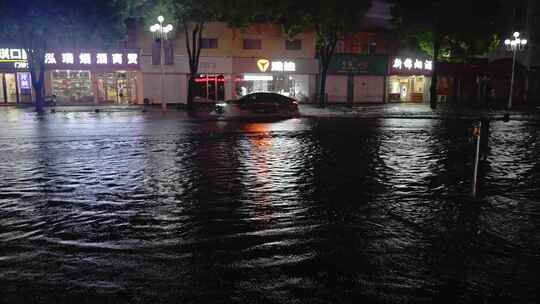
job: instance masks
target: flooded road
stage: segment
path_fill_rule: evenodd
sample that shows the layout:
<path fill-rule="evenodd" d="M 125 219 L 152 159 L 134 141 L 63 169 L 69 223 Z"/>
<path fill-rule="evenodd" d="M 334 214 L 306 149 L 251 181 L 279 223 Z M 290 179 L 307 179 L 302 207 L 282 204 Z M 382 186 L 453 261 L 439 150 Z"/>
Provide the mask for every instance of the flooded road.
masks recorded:
<path fill-rule="evenodd" d="M 357 303 L 362 300 L 375 303 L 534 303 L 540 301 L 540 126 L 534 121 L 491 122 L 489 159 L 481 165 L 480 202 L 472 202 L 469 197 L 473 165 L 472 121 L 449 119 L 328 119 L 306 118 L 267 122 L 225 121 L 195 121 L 171 113 L 59 113 L 38 117 L 31 113 L 13 109 L 0 112 L 0 303 Z"/>

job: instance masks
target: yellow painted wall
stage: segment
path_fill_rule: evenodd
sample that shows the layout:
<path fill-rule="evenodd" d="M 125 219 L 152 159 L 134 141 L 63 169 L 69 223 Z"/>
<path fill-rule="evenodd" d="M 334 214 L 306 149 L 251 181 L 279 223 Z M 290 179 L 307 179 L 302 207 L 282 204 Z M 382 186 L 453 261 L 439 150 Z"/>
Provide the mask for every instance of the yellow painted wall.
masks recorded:
<path fill-rule="evenodd" d="M 315 33 L 303 33 L 292 39 L 302 39 L 302 49 L 297 51 L 286 50 L 285 46 L 286 36 L 282 31 L 280 25 L 262 24 L 257 24 L 250 26 L 244 31 L 230 28 L 226 23 L 218 22 L 206 23 L 203 38 L 218 38 L 218 49 L 202 49 L 201 56 L 225 57 L 247 57 L 288 58 L 315 58 Z M 151 54 L 152 39 L 152 34 L 149 30 L 139 26 L 138 30 L 137 47 L 143 50 L 143 54 Z M 178 28 L 175 32 L 174 40 L 174 53 L 177 55 L 187 55 L 185 44 L 185 35 L 182 28 Z M 260 39 L 262 42 L 262 49 L 258 50 L 243 50 L 243 39 Z"/>

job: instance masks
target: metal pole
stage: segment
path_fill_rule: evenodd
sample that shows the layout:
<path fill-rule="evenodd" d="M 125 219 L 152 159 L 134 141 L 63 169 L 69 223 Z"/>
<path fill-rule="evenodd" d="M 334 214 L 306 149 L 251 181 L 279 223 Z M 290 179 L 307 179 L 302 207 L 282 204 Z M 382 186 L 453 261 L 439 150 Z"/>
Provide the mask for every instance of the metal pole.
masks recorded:
<path fill-rule="evenodd" d="M 478 172 L 480 152 L 480 145 L 481 139 L 482 133 L 481 135 L 482 122 L 478 122 L 480 123 L 475 127 L 475 131 L 474 134 L 477 139 L 476 148 L 475 159 L 475 163 L 473 175 L 472 190 L 472 196 L 476 198 L 477 190 L 477 182 Z"/>
<path fill-rule="evenodd" d="M 165 92 L 164 79 L 164 56 L 163 41 L 165 37 L 165 35 L 163 31 L 162 23 L 160 23 L 160 35 L 161 33 L 160 42 L 160 59 L 161 79 L 161 102 L 162 110 L 166 110 L 167 109 L 167 105 L 165 101 L 165 97 L 164 90 Z"/>
<path fill-rule="evenodd" d="M 513 92 L 514 83 L 515 73 L 515 67 L 517 50 L 517 46 L 514 46 L 513 53 L 513 57 L 512 72 L 511 79 L 510 92 L 508 104 L 508 110 L 511 110 L 512 106 Z"/>

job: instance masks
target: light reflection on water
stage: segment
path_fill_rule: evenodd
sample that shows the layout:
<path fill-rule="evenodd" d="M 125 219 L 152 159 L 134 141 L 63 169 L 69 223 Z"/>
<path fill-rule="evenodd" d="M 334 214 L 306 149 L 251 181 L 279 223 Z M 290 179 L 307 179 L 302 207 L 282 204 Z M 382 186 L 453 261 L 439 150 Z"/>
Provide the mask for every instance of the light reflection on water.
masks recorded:
<path fill-rule="evenodd" d="M 155 113 L 59 114 L 40 118 L 11 111 L 8 119 L 0 121 L 0 280 L 8 300 L 31 302 L 39 297 L 48 302 L 94 301 L 113 300 L 117 302 L 255 302 L 345 302 L 356 299 L 386 303 L 421 302 L 474 302 L 504 298 L 513 303 L 537 298 L 539 238 L 537 232 L 539 218 L 539 127 L 528 122 L 492 123 L 490 157 L 482 167 L 482 205 L 469 201 L 473 145 L 469 140 L 470 121 L 385 119 L 377 120 L 302 119 L 270 122 L 201 122 Z"/>

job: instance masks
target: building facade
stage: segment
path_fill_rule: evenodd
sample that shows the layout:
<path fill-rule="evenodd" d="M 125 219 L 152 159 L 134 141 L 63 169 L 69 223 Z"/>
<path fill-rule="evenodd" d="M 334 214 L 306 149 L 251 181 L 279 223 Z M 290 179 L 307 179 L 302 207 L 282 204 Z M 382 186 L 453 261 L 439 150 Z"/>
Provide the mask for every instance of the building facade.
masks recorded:
<path fill-rule="evenodd" d="M 337 54 L 335 54 L 331 61 L 328 73 L 327 84 L 328 102 L 353 104 L 362 103 L 381 103 L 385 101 L 385 89 L 386 76 L 388 68 L 388 56 L 384 55 Z"/>
<path fill-rule="evenodd" d="M 195 93 L 195 97 L 198 102 L 213 102 L 237 98 L 250 93 L 262 91 L 279 93 L 306 102 L 310 101 L 315 93 L 315 85 L 318 72 L 318 62 L 315 58 L 315 37 L 313 33 L 301 34 L 290 40 L 282 31 L 280 25 L 259 24 L 253 25 L 242 31 L 232 28 L 221 22 L 213 22 L 206 25 L 203 34 L 201 55 Z M 165 57 L 164 76 L 165 85 L 164 100 L 168 103 L 187 103 L 188 78 L 190 74 L 184 34 L 178 31 L 167 45 L 170 58 Z M 161 103 L 161 76 L 159 50 L 151 34 L 143 28 L 139 28 L 138 34 L 141 38 L 138 47 L 142 50 L 141 59 L 141 68 L 143 76 L 143 91 L 144 99 L 151 103 Z"/>
<path fill-rule="evenodd" d="M 57 102 L 62 103 L 85 104 L 134 104 L 142 102 L 142 76 L 139 66 L 139 50 L 117 49 L 113 50 L 63 49 L 51 49 L 46 52 L 44 58 L 46 67 L 44 87 L 44 94 L 50 98 L 54 95 Z M 28 67 L 27 56 L 25 50 L 13 47 L 0 47 L 0 102 L 10 104 L 26 102 L 31 102 L 35 93 L 32 88 L 31 76 Z"/>

